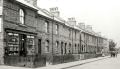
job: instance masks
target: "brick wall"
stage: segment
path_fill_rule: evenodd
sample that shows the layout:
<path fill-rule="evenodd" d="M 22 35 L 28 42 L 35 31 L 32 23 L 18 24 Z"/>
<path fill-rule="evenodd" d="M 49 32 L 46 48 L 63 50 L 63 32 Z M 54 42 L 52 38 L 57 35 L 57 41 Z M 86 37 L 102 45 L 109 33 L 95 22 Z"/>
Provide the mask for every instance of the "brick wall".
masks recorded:
<path fill-rule="evenodd" d="M 4 45 L 3 47 L 4 41 L 3 43 L 4 38 L 3 35 L 4 35 L 3 31 L 4 33 L 3 28 L 3 13 L 2 15 L 3 11 L 3 0 L 0 0 L 0 64 L 4 64 L 4 58 L 3 60 L 4 56 Z"/>

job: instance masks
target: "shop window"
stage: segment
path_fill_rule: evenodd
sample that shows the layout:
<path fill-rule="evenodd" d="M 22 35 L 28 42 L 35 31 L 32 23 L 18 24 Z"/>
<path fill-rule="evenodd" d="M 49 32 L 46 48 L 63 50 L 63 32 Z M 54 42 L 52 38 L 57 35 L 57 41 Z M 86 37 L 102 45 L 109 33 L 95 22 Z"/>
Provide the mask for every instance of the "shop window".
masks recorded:
<path fill-rule="evenodd" d="M 34 46 L 35 45 L 34 40 L 34 36 L 27 36 L 28 43 L 27 41 L 28 45 L 29 46 Z"/>
<path fill-rule="evenodd" d="M 25 16 L 24 12 L 21 8 L 19 11 L 19 15 L 20 23 L 23 24 L 24 24 L 24 22 L 25 18 L 24 20 Z"/>
<path fill-rule="evenodd" d="M 45 52 L 48 53 L 49 51 L 49 43 L 48 39 L 45 43 Z"/>
<path fill-rule="evenodd" d="M 28 45 L 27 49 L 27 53 L 28 51 L 27 55 L 33 55 L 35 53 L 35 49 L 34 46 L 35 48 L 35 43 L 34 39 L 35 37 L 31 35 L 27 35 L 27 47 Z"/>
<path fill-rule="evenodd" d="M 8 55 L 19 55 L 19 35 L 15 33 L 7 33 L 7 47 L 5 49 L 5 54 Z"/>

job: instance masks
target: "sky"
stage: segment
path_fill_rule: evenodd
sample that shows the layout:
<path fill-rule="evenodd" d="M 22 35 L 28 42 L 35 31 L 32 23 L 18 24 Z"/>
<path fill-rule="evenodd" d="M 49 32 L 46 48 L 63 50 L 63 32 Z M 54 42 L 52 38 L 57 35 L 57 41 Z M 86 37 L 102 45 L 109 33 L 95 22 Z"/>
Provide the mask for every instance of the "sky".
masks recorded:
<path fill-rule="evenodd" d="M 66 20 L 67 20 L 67 18 L 71 17 L 75 17 L 77 21 L 77 23 L 85 23 L 85 25 L 92 25 L 94 31 L 97 32 L 101 32 L 102 36 L 104 36 L 110 39 L 112 39 L 117 43 L 117 47 L 120 47 L 120 30 L 119 32 L 120 28 L 120 1 L 118 0 L 38 0 L 38 6 L 41 8 L 49 10 L 49 8 L 55 7 L 59 7 L 58 8 L 60 12 L 60 17 L 61 17 Z"/>

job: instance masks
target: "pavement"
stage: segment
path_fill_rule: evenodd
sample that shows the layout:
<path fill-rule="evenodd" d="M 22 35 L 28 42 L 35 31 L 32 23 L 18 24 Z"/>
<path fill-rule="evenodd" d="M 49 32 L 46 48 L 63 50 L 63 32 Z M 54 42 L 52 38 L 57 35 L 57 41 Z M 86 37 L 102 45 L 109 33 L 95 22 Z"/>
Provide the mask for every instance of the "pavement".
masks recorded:
<path fill-rule="evenodd" d="M 71 67 L 67 68 L 64 69 L 120 69 L 120 55 L 117 56 L 119 57 L 113 57 L 106 59 L 105 59 L 98 61 L 93 62 L 81 65 Z"/>
<path fill-rule="evenodd" d="M 8 66 L 4 65 L 0 65 L 0 69 L 65 69 L 77 66 L 89 63 L 101 60 L 109 58 L 109 56 L 104 56 L 106 57 L 100 57 L 94 58 L 83 60 L 76 61 L 72 62 L 59 64 L 55 65 L 49 65 L 45 67 L 34 68 L 30 68 L 20 67 Z"/>

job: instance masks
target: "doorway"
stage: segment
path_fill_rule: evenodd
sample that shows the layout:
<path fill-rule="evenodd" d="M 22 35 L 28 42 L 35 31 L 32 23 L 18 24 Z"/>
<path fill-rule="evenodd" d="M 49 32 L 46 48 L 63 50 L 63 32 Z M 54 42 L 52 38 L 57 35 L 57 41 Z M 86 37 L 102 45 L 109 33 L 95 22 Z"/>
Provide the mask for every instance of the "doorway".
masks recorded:
<path fill-rule="evenodd" d="M 22 34 L 20 34 L 20 56 L 24 56 L 24 58 L 27 54 L 26 43 L 26 35 Z"/>
<path fill-rule="evenodd" d="M 38 39 L 38 53 L 41 54 L 41 39 Z"/>

